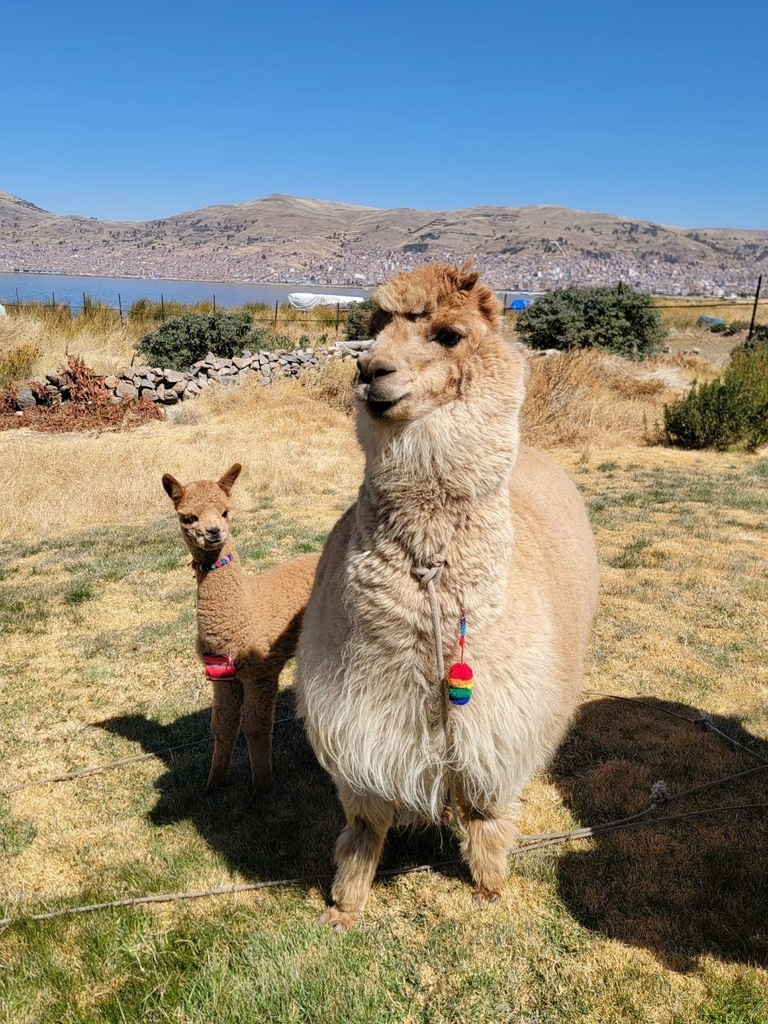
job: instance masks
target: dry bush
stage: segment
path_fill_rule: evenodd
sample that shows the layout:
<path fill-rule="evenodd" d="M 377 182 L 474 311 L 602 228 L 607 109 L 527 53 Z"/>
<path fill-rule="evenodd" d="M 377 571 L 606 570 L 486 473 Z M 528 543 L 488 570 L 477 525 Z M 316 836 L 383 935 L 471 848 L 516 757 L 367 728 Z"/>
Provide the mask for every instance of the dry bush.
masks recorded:
<path fill-rule="evenodd" d="M 59 433 L 75 431 L 97 432 L 125 430 L 162 417 L 162 413 L 156 405 L 144 399 L 114 402 L 99 376 L 78 357 L 69 355 L 59 374 L 63 384 L 70 396 L 66 402 L 51 401 L 44 387 L 34 384 L 40 404 L 18 413 L 14 411 L 16 389 L 10 385 L 0 393 L 0 430 L 27 427 L 47 433 Z"/>
<path fill-rule="evenodd" d="M 588 443 L 605 444 L 644 444 L 649 440 L 649 425 L 660 419 L 664 395 L 668 393 L 669 382 L 656 364 L 636 364 L 589 349 L 544 356 L 529 356 L 526 398 L 522 412 L 522 431 L 525 442 L 538 447 L 550 448 L 560 445 L 572 447 Z"/>
<path fill-rule="evenodd" d="M 354 382 L 357 372 L 357 361 L 351 360 L 332 359 L 324 362 L 303 373 L 299 380 L 307 396 L 317 401 L 324 402 L 333 408 L 347 415 L 352 415 L 355 409 Z"/>

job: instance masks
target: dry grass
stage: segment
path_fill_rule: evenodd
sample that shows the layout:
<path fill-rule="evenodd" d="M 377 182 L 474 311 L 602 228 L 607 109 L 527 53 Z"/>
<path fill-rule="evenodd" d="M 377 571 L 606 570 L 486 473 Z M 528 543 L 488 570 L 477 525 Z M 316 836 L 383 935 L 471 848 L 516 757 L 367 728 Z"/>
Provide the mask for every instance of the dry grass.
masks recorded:
<path fill-rule="evenodd" d="M 529 373 L 526 398 L 522 414 L 523 436 L 526 442 L 538 447 L 549 448 L 560 446 L 578 447 L 588 444 L 598 446 L 620 442 L 634 445 L 646 443 L 655 435 L 655 424 L 662 419 L 663 402 L 685 386 L 685 378 L 673 364 L 655 362 L 632 364 L 617 357 L 606 356 L 592 349 L 545 356 L 530 356 L 528 360 Z"/>
<path fill-rule="evenodd" d="M 660 308 L 664 327 L 682 329 L 695 327 L 697 318 L 702 315 L 717 317 L 729 323 L 735 321 L 750 323 L 754 303 L 753 299 L 733 300 L 729 299 L 715 300 L 707 300 L 705 305 L 700 298 L 685 299 L 661 298 L 655 301 Z M 768 324 L 768 300 L 762 299 L 759 303 L 755 322 L 759 324 Z"/>
<path fill-rule="evenodd" d="M 758 1024 L 768 1019 L 768 934 L 763 923 L 768 816 L 734 813 L 628 832 L 514 861 L 504 901 L 496 908 L 475 909 L 465 877 L 452 869 L 377 882 L 362 930 L 340 938 L 312 928 L 326 891 L 315 882 L 229 898 L 24 925 L 0 933 L 0 1020 L 10 1022 L 193 1021 L 448 1022 Z M 163 422 L 120 436 L 38 436 L 26 431 L 0 435 L 0 507 L 4 529 L 0 613 L 7 642 L 0 649 L 5 784 L 205 737 L 210 693 L 194 657 L 193 581 L 160 476 L 205 477 L 241 460 L 235 533 L 248 571 L 318 546 L 340 511 L 354 498 L 363 467 L 350 419 L 296 383 L 212 391 Z M 644 697 L 649 709 L 590 696 L 550 771 L 537 776 L 525 792 L 521 829 L 532 833 L 611 819 L 647 806 L 649 785 L 663 777 L 674 792 L 753 764 L 714 736 L 663 712 L 708 710 L 740 741 L 768 755 L 767 590 L 768 459 L 645 447 L 641 409 L 654 409 L 676 365 L 623 366 L 610 360 L 557 357 L 533 362 L 527 430 L 546 441 L 583 489 L 595 526 L 602 565 L 602 601 L 588 665 L 587 690 Z M 211 753 L 205 744 L 72 783 L 23 790 L 0 802 L 0 901 L 7 914 L 119 896 L 327 873 L 340 820 L 335 794 L 307 746 L 284 688 L 276 728 L 276 792 L 254 805 L 246 797 L 247 762 L 242 748 L 233 767 L 233 787 L 210 801 L 200 795 Z M 391 836 L 385 868 L 455 859 L 455 838 L 430 828 Z M 759 777 L 671 805 L 669 812 L 719 804 L 768 802 L 767 779 Z M 339 383 L 330 381 L 314 393 L 335 394 Z M 546 393 L 559 411 L 547 421 Z"/>
<path fill-rule="evenodd" d="M 163 472 L 171 472 L 181 480 L 214 477 L 237 460 L 246 466 L 238 486 L 239 501 L 249 506 L 266 493 L 290 507 L 301 493 L 311 509 L 318 492 L 345 493 L 360 473 L 361 456 L 345 415 L 310 397 L 298 382 L 283 381 L 266 388 L 249 379 L 235 389 L 212 387 L 199 399 L 177 407 L 173 418 L 141 427 L 130 433 L 106 437 L 71 434 L 50 438 L 25 430 L 0 433 L 0 540 L 15 535 L 17 522 L 30 523 L 35 538 L 98 525 L 126 526 L 165 513 L 167 500 L 159 481 Z"/>

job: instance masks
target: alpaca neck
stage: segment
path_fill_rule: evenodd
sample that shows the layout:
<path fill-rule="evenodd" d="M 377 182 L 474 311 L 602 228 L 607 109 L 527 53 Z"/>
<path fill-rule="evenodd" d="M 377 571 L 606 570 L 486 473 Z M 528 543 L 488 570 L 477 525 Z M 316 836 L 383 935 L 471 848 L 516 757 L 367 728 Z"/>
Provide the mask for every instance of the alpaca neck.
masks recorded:
<path fill-rule="evenodd" d="M 360 435 L 367 454 L 365 477 L 360 498 L 363 507 L 372 513 L 371 517 L 389 537 L 395 537 L 418 559 L 429 559 L 446 550 L 458 529 L 469 530 L 480 509 L 485 514 L 492 510 L 508 518 L 509 500 L 508 481 L 517 456 L 519 437 L 516 416 L 489 416 L 482 406 L 469 407 L 454 403 L 401 428 L 361 423 Z"/>
<path fill-rule="evenodd" d="M 196 568 L 197 592 L 197 619 L 200 644 L 207 653 L 228 654 L 235 636 L 234 627 L 245 620 L 245 592 L 240 561 L 234 546 L 230 541 L 218 553 L 204 552 L 193 553 L 194 562 L 209 565 L 227 555 L 232 555 L 232 560 L 222 566 L 212 569 Z"/>

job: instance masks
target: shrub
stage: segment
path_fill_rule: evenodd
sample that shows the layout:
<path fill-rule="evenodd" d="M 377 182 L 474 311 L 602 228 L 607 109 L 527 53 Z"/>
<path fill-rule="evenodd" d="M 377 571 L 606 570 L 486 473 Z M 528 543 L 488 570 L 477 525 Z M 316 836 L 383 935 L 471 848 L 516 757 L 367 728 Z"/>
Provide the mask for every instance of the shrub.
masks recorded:
<path fill-rule="evenodd" d="M 32 345 L 24 343 L 11 348 L 8 352 L 0 353 L 0 389 L 27 381 L 32 374 L 33 368 L 41 353 L 40 349 Z"/>
<path fill-rule="evenodd" d="M 220 357 L 232 357 L 248 347 L 252 324 L 250 314 L 242 313 L 187 314 L 164 323 L 158 330 L 143 337 L 137 347 L 138 352 L 152 365 L 167 367 L 182 371 L 188 369 L 191 364 L 205 357 L 208 352 Z"/>
<path fill-rule="evenodd" d="M 751 451 L 768 442 L 768 344 L 762 342 L 751 346 L 737 346 L 732 355 L 731 362 L 721 377 L 707 383 L 694 383 L 688 395 L 664 407 L 664 430 L 669 443 L 684 448 L 714 448 L 722 451 L 738 446 Z"/>
<path fill-rule="evenodd" d="M 650 297 L 621 284 L 614 287 L 588 288 L 571 288 L 553 291 L 539 298 L 518 316 L 517 327 L 518 334 L 534 349 L 562 349 L 596 347 L 627 356 L 644 357 L 654 354 L 661 348 L 665 335 L 660 313 Z"/>
<path fill-rule="evenodd" d="M 371 315 L 375 307 L 375 302 L 371 297 L 360 302 L 352 304 L 349 309 L 345 329 L 345 339 L 350 340 L 362 340 L 370 337 L 370 325 Z"/>

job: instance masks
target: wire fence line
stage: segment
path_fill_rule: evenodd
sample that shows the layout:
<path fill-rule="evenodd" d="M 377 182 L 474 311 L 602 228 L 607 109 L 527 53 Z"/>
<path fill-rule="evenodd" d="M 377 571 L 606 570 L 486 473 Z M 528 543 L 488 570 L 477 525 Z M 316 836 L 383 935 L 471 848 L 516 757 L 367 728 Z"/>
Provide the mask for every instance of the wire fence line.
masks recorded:
<path fill-rule="evenodd" d="M 148 303 L 159 308 L 161 322 L 177 316 L 176 308 L 192 309 L 197 306 L 210 305 L 213 313 L 252 307 L 272 306 L 272 303 L 257 302 L 223 306 L 217 302 L 216 294 L 193 301 L 168 300 L 168 311 L 163 293 L 157 299 L 143 297 L 124 304 L 121 293 L 116 293 L 116 299 L 94 298 L 84 291 L 81 302 L 57 300 L 55 292 L 51 292 L 50 298 L 22 299 L 17 288 L 12 298 L 0 298 L 0 303 L 8 309 L 19 311 L 38 309 L 44 307 L 54 309 L 69 309 L 70 313 L 85 314 L 107 308 L 117 312 L 121 319 L 132 316 L 132 308 L 140 303 Z M 277 325 L 280 321 L 311 324 L 320 323 L 336 329 L 347 320 L 350 308 L 338 303 L 324 308 L 334 311 L 332 317 L 304 316 L 304 311 L 296 309 L 287 303 L 275 300 L 273 313 L 268 316 L 253 317 L 253 322 Z M 658 309 L 699 310 L 716 310 L 740 304 L 746 305 L 753 300 L 745 296 L 737 298 L 698 297 L 650 296 Z M 504 315 L 517 316 L 542 293 L 529 293 L 512 290 L 498 291 L 494 292 L 502 303 Z M 293 309 L 290 317 L 281 316 L 281 309 Z M 768 299 L 763 299 L 758 305 L 768 307 Z"/>

